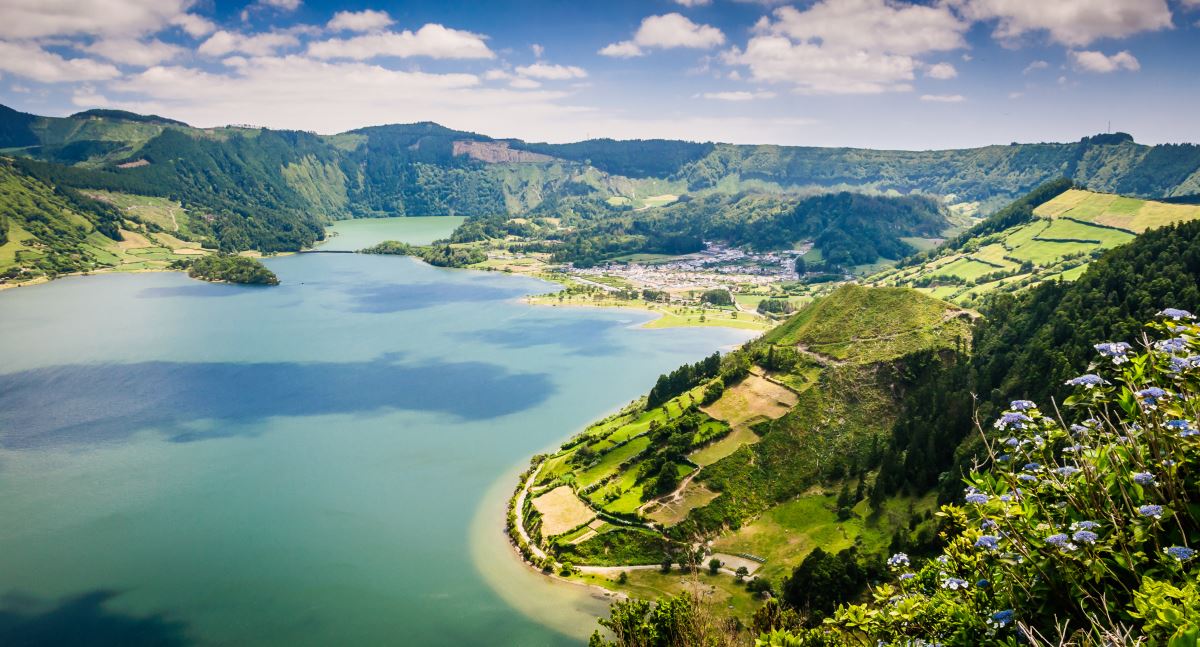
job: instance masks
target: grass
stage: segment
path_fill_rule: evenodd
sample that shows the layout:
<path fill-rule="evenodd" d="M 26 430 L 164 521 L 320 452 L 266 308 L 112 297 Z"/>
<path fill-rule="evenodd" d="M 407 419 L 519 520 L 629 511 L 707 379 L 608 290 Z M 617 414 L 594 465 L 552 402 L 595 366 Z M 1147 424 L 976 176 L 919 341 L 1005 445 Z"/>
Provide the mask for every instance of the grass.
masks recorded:
<path fill-rule="evenodd" d="M 697 595 L 711 609 L 722 615 L 731 615 L 739 618 L 746 623 L 763 603 L 727 574 L 710 575 L 703 568 L 701 573 L 680 573 L 676 568 L 670 574 L 662 574 L 659 570 L 640 569 L 626 571 L 628 581 L 623 586 L 617 583 L 617 575 L 580 574 L 570 577 L 574 580 L 603 587 L 610 590 L 623 592 L 635 597 L 651 600 L 674 595 L 687 591 Z"/>
<path fill-rule="evenodd" d="M 632 458 L 648 447 L 651 439 L 643 436 L 634 439 L 623 445 L 605 453 L 599 462 L 594 466 L 578 474 L 578 482 L 580 487 L 587 487 L 607 477 L 616 472 L 621 463 Z"/>
<path fill-rule="evenodd" d="M 753 419 L 764 418 L 776 419 L 783 415 L 795 405 L 798 399 L 794 392 L 757 374 L 750 374 L 740 382 L 727 388 L 719 399 L 703 409 L 712 417 L 726 422 L 733 427 L 737 427 Z"/>
<path fill-rule="evenodd" d="M 542 530 L 543 536 L 550 537 L 569 531 L 591 520 L 595 515 L 587 505 L 577 497 L 572 489 L 567 486 L 560 486 L 531 500 L 532 504 L 542 516 Z"/>
<path fill-rule="evenodd" d="M 563 295 L 560 300 L 559 293 L 552 294 L 529 297 L 526 302 L 537 305 L 580 307 L 607 307 L 628 308 L 653 312 L 662 316 L 643 324 L 644 328 L 652 329 L 686 327 L 725 327 L 749 330 L 768 330 L 775 323 L 755 313 L 750 313 L 694 306 L 683 306 L 648 302 L 640 299 L 621 299 L 606 294 L 595 297 L 581 294 Z"/>
<path fill-rule="evenodd" d="M 922 286 L 921 290 L 932 296 L 971 305 L 988 292 L 1004 291 L 1013 292 L 1049 279 L 1071 279 L 1082 274 L 1091 257 L 1100 252 L 1129 242 L 1138 232 L 1172 223 L 1200 219 L 1200 206 L 1171 204 L 1081 190 L 1069 190 L 1034 209 L 1035 219 L 978 241 L 979 249 L 969 252 L 950 250 L 920 266 L 881 272 L 869 278 L 876 285 Z M 1033 268 L 1016 275 L 975 285 L 941 285 L 930 281 L 941 274 L 955 276 L 969 283 L 977 283 L 984 276 L 1000 271 L 1011 273 L 1019 271 L 1022 263 L 1032 264 Z M 1064 261 L 1073 265 L 1078 257 L 1084 259 L 1084 264 L 1063 270 Z"/>
<path fill-rule="evenodd" d="M 646 514 L 647 517 L 666 526 L 671 526 L 683 521 L 691 510 L 705 506 L 721 494 L 710 490 L 703 485 L 694 480 L 686 486 L 678 500 L 662 504 Z"/>
<path fill-rule="evenodd" d="M 758 442 L 760 437 L 748 428 L 742 427 L 733 430 L 726 436 L 705 447 L 701 448 L 690 454 L 688 458 L 699 465 L 704 466 L 710 465 L 730 455 L 742 446 Z"/>
<path fill-rule="evenodd" d="M 838 521 L 835 508 L 836 496 L 815 493 L 783 503 L 768 510 L 753 522 L 713 542 L 714 551 L 734 554 L 747 553 L 767 558 L 758 574 L 776 580 L 788 574 L 816 547 L 835 553 L 861 541 L 866 550 L 877 551 L 886 547 L 895 528 L 907 521 L 909 504 L 918 513 L 937 508 L 934 495 L 919 499 L 896 498 L 885 501 L 881 514 L 872 515 L 865 500 L 854 507 L 854 516 L 844 521 Z"/>

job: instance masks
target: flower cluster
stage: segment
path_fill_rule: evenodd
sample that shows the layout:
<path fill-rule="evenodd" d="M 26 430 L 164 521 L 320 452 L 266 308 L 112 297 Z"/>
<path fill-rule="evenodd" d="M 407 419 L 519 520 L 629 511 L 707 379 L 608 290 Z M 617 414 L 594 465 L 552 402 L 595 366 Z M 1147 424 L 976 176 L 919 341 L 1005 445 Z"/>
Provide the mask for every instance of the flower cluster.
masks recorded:
<path fill-rule="evenodd" d="M 1018 627 L 1031 627 L 1049 636 L 1071 619 L 1098 618 L 1113 625 L 1099 628 L 1081 620 L 1066 627 L 1074 644 L 1106 644 L 1105 635 L 1131 635 L 1147 644 L 1167 644 L 1172 635 L 1200 635 L 1200 510 L 1195 504 L 1200 490 L 1200 322 L 1187 310 L 1168 308 L 1147 329 L 1161 340 L 1134 347 L 1124 341 L 1095 344 L 1098 360 L 1082 374 L 1065 382 L 1076 391 L 1061 404 L 1069 422 L 1044 414 L 1032 400 L 1015 400 L 993 423 L 994 432 L 984 432 L 990 467 L 968 478 L 961 506 L 945 506 L 940 513 L 948 530 L 943 554 L 923 563 L 898 553 L 887 562 L 897 573 L 894 590 L 878 602 L 886 608 L 853 605 L 838 610 L 825 626 L 856 644 L 911 644 L 941 641 L 963 644 L 1010 644 L 1027 641 Z"/>

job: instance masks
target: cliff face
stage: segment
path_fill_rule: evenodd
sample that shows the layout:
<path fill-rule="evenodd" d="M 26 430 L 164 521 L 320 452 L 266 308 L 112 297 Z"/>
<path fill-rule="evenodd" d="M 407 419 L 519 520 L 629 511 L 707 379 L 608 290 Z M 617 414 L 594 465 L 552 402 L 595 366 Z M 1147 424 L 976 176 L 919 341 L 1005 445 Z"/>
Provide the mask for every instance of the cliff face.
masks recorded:
<path fill-rule="evenodd" d="M 507 142 L 492 142 L 459 140 L 453 142 L 453 155 L 458 156 L 465 155 L 473 159 L 488 163 L 542 163 L 552 161 L 556 158 L 543 154 L 511 149 Z"/>

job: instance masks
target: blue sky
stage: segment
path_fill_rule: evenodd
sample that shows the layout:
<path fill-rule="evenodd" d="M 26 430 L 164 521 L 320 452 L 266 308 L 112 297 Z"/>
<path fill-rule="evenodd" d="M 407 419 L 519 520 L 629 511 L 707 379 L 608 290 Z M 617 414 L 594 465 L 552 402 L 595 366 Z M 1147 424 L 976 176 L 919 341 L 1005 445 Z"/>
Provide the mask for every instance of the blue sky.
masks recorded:
<path fill-rule="evenodd" d="M 495 136 L 566 142 L 591 137 L 641 138 L 656 137 L 753 143 L 919 149 L 1078 139 L 1113 127 L 1147 143 L 1200 141 L 1200 0 L 823 0 L 816 1 L 720 0 L 413 2 L 301 0 L 88 0 L 0 0 L 0 102 L 32 113 L 61 115 L 96 106 L 159 113 L 203 127 L 239 123 L 331 133 L 366 125 L 427 120 Z"/>

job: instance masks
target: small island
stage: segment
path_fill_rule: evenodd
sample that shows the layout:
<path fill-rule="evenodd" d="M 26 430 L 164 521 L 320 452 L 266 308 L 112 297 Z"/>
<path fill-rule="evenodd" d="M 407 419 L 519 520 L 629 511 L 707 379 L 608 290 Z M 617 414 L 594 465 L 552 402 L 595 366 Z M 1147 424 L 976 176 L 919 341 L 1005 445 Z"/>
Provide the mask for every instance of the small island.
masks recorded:
<path fill-rule="evenodd" d="M 413 245 L 393 240 L 389 240 L 361 250 L 360 253 L 394 255 L 414 256 L 433 266 L 459 268 L 487 261 L 487 254 L 483 249 L 472 247 L 452 246 L 448 244 L 438 244 L 425 246 Z"/>
<path fill-rule="evenodd" d="M 212 282 L 222 282 L 253 285 L 278 285 L 280 282 L 277 276 L 257 259 L 235 255 L 215 254 L 193 259 L 185 259 L 174 261 L 169 265 L 169 269 L 186 270 L 189 277 Z"/>

